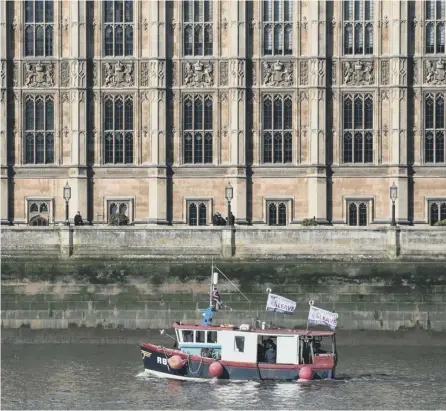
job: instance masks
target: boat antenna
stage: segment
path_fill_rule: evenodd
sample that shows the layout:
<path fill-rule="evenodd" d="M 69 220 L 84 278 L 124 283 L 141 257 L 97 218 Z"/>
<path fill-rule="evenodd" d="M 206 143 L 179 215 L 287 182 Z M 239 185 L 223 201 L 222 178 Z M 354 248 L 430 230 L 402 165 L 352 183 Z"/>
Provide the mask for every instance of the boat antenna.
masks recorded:
<path fill-rule="evenodd" d="M 214 268 L 213 259 L 213 255 L 211 258 L 211 271 L 210 284 L 209 303 L 209 307 L 212 307 L 212 298 L 213 284 Z"/>

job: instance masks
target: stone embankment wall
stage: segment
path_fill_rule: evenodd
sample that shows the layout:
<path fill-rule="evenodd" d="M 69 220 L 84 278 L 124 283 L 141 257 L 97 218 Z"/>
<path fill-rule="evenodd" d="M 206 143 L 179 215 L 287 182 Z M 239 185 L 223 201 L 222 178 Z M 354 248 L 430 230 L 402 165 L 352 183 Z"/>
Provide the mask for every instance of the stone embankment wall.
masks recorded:
<path fill-rule="evenodd" d="M 402 263 L 360 263 L 246 262 L 218 263 L 219 267 L 250 300 L 248 301 L 221 276 L 219 288 L 225 303 L 235 311 L 223 311 L 215 315 L 216 323 L 252 323 L 259 320 L 293 328 L 305 327 L 308 313 L 308 300 L 314 300 L 316 306 L 339 312 L 339 330 L 386 330 L 417 329 L 446 332 L 446 267 L 444 263 Z M 2 328 L 56 329 L 84 327 L 138 329 L 155 328 L 169 328 L 175 320 L 200 323 L 201 316 L 197 309 L 208 307 L 211 263 L 137 262 L 108 262 L 71 260 L 29 261 L 2 260 Z M 265 312 L 266 288 L 298 302 L 295 315 L 289 316 Z"/>
<path fill-rule="evenodd" d="M 236 260 L 251 260 L 260 258 L 269 260 L 288 259 L 343 260 L 368 260 L 409 259 L 421 261 L 428 260 L 446 260 L 446 227 L 350 227 L 346 226 L 326 227 L 245 227 L 156 227 L 141 226 L 119 227 L 98 226 L 84 227 L 14 227 L 2 227 L 1 238 L 3 258 L 97 258 L 101 259 L 116 258 L 138 258 L 194 260 L 211 257 Z"/>

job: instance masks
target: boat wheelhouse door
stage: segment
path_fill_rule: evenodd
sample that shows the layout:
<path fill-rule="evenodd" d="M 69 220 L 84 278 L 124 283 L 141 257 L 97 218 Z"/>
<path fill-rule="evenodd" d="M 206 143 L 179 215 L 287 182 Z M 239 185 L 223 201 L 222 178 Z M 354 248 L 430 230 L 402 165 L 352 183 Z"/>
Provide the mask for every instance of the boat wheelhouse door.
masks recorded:
<path fill-rule="evenodd" d="M 298 349 L 299 342 L 298 340 L 298 336 L 292 335 L 285 336 L 277 336 L 277 342 L 276 363 L 281 364 L 299 364 Z"/>

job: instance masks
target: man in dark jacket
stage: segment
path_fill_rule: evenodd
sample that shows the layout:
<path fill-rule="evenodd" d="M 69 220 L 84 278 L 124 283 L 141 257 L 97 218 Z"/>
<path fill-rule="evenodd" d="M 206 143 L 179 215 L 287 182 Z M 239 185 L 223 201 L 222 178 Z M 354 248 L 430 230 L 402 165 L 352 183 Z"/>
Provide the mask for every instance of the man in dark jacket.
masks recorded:
<path fill-rule="evenodd" d="M 80 211 L 78 211 L 74 218 L 74 222 L 75 226 L 78 226 L 83 225 L 83 221 L 82 217 L 80 213 Z"/>

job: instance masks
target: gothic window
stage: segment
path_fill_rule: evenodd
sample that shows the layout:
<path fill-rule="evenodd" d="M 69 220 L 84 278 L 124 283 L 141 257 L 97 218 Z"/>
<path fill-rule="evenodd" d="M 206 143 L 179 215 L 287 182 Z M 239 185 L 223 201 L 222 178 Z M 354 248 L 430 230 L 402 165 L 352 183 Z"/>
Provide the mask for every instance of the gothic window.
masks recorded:
<path fill-rule="evenodd" d="M 53 0 L 26 0 L 24 3 L 25 25 L 24 23 L 25 36 L 24 40 L 25 52 L 25 56 L 43 56 L 48 57 L 53 55 L 54 18 L 54 5 Z"/>
<path fill-rule="evenodd" d="M 183 20 L 184 24 L 183 28 L 184 46 L 184 56 L 211 56 L 213 53 L 213 2 L 210 0 L 187 0 L 183 2 Z"/>
<path fill-rule="evenodd" d="M 292 55 L 292 34 L 293 28 L 292 19 L 292 0 L 263 0 L 263 49 L 264 55 Z"/>
<path fill-rule="evenodd" d="M 133 98 L 128 95 L 105 95 L 104 100 L 104 154 L 105 164 L 133 164 L 134 151 L 133 108 Z"/>
<path fill-rule="evenodd" d="M 292 99 L 290 95 L 266 95 L 263 99 L 263 163 L 274 163 L 279 164 L 292 162 L 292 122 L 293 116 L 292 103 Z"/>
<path fill-rule="evenodd" d="M 24 126 L 25 134 L 25 164 L 54 164 L 54 104 L 52 96 L 36 95 L 28 95 L 25 99 L 25 122 Z"/>
<path fill-rule="evenodd" d="M 129 222 L 133 222 L 133 200 L 129 198 L 106 198 L 106 205 L 107 221 L 109 221 L 111 216 L 117 214 L 122 214 L 128 217 Z"/>
<path fill-rule="evenodd" d="M 439 201 L 430 201 L 429 204 L 429 221 L 430 225 L 434 225 L 439 221 L 446 220 L 446 200 L 441 200 Z"/>
<path fill-rule="evenodd" d="M 445 96 L 443 93 L 434 94 L 430 93 L 426 95 L 425 104 L 425 118 L 424 145 L 425 163 L 445 163 L 445 158 L 446 154 L 445 147 L 445 104 L 444 100 Z"/>
<path fill-rule="evenodd" d="M 373 54 L 373 17 L 374 12 L 373 8 L 374 4 L 374 0 L 344 0 L 344 17 L 343 21 L 344 39 L 344 55 L 366 55 Z"/>
<path fill-rule="evenodd" d="M 343 163 L 373 163 L 373 98 L 371 94 L 348 94 L 344 96 L 343 105 Z"/>
<path fill-rule="evenodd" d="M 288 206 L 287 201 L 281 201 L 277 202 L 269 202 L 267 207 L 268 215 L 268 225 L 273 226 L 284 226 L 288 224 Z"/>
<path fill-rule="evenodd" d="M 445 38 L 446 8 L 446 0 L 428 0 L 425 2 L 426 28 L 426 53 L 432 54 L 439 53 L 445 53 Z"/>
<path fill-rule="evenodd" d="M 207 214 L 208 206 L 206 201 L 195 201 L 188 203 L 188 225 L 193 226 L 204 226 L 208 224 L 208 219 Z"/>
<path fill-rule="evenodd" d="M 50 219 L 50 205 L 49 201 L 32 200 L 28 200 L 28 221 L 29 225 L 34 226 L 48 226 Z"/>
<path fill-rule="evenodd" d="M 353 226 L 368 226 L 368 206 L 367 202 L 363 202 L 359 201 L 360 202 L 348 202 L 348 225 Z"/>
<path fill-rule="evenodd" d="M 133 51 L 134 23 L 133 25 L 134 15 L 133 7 L 134 8 L 133 0 L 106 0 L 104 3 L 104 52 L 105 56 L 133 56 Z"/>
<path fill-rule="evenodd" d="M 208 95 L 186 95 L 183 101 L 183 138 L 184 160 L 185 164 L 207 164 L 213 162 L 213 106 L 212 97 Z"/>

